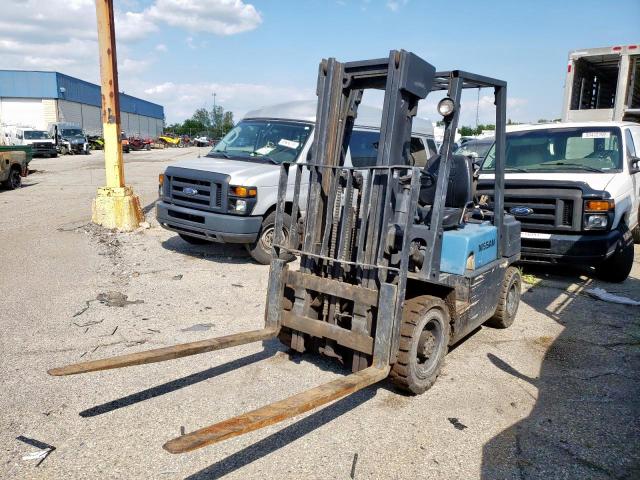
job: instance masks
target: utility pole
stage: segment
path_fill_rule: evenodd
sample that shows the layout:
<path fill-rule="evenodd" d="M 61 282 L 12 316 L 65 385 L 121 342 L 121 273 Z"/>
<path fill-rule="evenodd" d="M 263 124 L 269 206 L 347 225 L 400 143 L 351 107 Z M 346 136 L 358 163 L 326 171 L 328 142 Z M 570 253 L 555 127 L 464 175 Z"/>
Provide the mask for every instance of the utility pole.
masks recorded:
<path fill-rule="evenodd" d="M 119 96 L 114 18 L 113 0 L 96 0 L 96 8 L 101 79 L 102 115 L 104 146 L 106 186 L 99 188 L 92 206 L 92 221 L 106 228 L 114 228 L 124 231 L 130 231 L 136 229 L 144 218 L 141 208 L 139 199 L 133 192 L 132 187 L 125 184 L 121 139 Z"/>

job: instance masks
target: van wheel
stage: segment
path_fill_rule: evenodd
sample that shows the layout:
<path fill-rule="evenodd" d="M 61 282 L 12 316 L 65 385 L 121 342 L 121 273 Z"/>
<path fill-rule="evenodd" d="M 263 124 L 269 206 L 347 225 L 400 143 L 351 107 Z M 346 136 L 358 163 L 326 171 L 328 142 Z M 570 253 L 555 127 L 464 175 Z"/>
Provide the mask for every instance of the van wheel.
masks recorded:
<path fill-rule="evenodd" d="M 271 248 L 275 234 L 275 222 L 276 214 L 274 210 L 262 222 L 258 238 L 254 243 L 246 245 L 248 251 L 252 258 L 261 264 L 269 265 L 271 261 Z M 291 216 L 285 212 L 283 215 L 283 225 L 285 241 L 288 239 L 291 223 L 292 224 Z M 290 254 L 281 254 L 281 259 L 289 262 L 295 259 L 295 256 Z"/>
<path fill-rule="evenodd" d="M 66 146 L 61 146 L 60 149 L 60 155 L 62 155 L 63 156 L 68 154 L 69 152 Z"/>
<path fill-rule="evenodd" d="M 190 236 L 185 234 L 179 233 L 180 238 L 184 240 L 186 242 L 190 244 L 197 245 L 201 245 L 211 243 L 210 241 L 198 237 Z"/>
<path fill-rule="evenodd" d="M 434 384 L 442 368 L 450 339 L 450 319 L 448 307 L 440 298 L 424 295 L 406 301 L 404 306 L 400 334 L 398 357 L 390 372 L 390 378 L 399 389 L 415 394 L 422 394 Z"/>
<path fill-rule="evenodd" d="M 19 168 L 13 167 L 10 171 L 9 176 L 5 183 L 5 184 L 9 189 L 14 190 L 20 188 L 22 184 L 22 179 L 20 173 L 21 173 Z"/>
<path fill-rule="evenodd" d="M 633 242 L 629 242 L 626 246 L 616 250 L 614 254 L 597 267 L 596 273 L 599 278 L 606 281 L 616 283 L 620 283 L 626 280 L 632 269 L 634 258 L 634 246 Z"/>
<path fill-rule="evenodd" d="M 633 240 L 635 244 L 640 244 L 640 209 L 639 207 L 638 214 L 638 223 L 634 229 L 632 230 L 632 234 Z"/>
<path fill-rule="evenodd" d="M 494 316 L 486 322 L 487 325 L 496 328 L 507 328 L 513 324 L 519 306 L 521 291 L 521 276 L 519 270 L 514 267 L 509 267 L 506 271 L 500 290 L 497 307 Z"/>

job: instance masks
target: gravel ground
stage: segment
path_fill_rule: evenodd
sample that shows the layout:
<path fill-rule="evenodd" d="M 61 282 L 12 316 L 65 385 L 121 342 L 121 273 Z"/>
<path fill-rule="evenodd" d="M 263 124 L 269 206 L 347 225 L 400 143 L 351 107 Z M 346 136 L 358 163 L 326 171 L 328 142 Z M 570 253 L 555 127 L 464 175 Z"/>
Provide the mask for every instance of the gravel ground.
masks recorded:
<path fill-rule="evenodd" d="M 0 191 L 0 328 L 0 453 L 0 478 L 126 478 L 130 479 L 289 478 L 415 478 L 621 478 L 640 478 L 639 420 L 640 308 L 600 302 L 584 294 L 593 285 L 640 300 L 640 250 L 637 246 L 633 274 L 624 284 L 608 284 L 590 279 L 579 272 L 529 271 L 516 324 L 507 330 L 480 328 L 450 352 L 441 378 L 431 390 L 419 397 L 406 397 L 384 382 L 301 417 L 182 456 L 166 453 L 160 446 L 183 429 L 190 431 L 339 377 L 345 371 L 331 361 L 307 355 L 291 356 L 274 340 L 164 363 L 70 377 L 51 378 L 45 371 L 54 366 L 262 327 L 268 268 L 253 263 L 241 246 L 190 246 L 154 222 L 153 202 L 157 195 L 157 176 L 172 159 L 198 154 L 196 149 L 170 150 L 126 154 L 126 177 L 141 198 L 152 228 L 129 234 L 112 234 L 90 225 L 90 201 L 104 180 L 101 155 L 33 160 L 31 168 L 37 170 L 19 191 Z M 56 447 L 44 461 L 22 459 L 40 442 Z"/>

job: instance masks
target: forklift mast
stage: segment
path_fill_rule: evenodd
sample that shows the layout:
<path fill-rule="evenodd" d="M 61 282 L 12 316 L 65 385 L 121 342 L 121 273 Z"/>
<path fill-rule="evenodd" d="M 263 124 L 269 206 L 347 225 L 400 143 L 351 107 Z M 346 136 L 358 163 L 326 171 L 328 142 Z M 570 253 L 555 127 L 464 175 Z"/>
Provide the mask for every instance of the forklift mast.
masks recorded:
<path fill-rule="evenodd" d="M 345 63 L 330 59 L 321 62 L 318 78 L 318 108 L 311 162 L 281 165 L 272 270 L 279 271 L 278 261 L 286 252 L 300 257 L 299 272 L 289 271 L 285 276 L 285 307 L 276 321 L 282 326 L 281 340 L 295 350 L 302 352 L 309 348 L 345 361 L 344 353 L 353 352 L 352 371 L 356 372 L 372 364 L 381 367 L 395 362 L 408 277 L 424 283 L 454 287 L 465 280 L 440 271 L 445 207 L 455 132 L 458 124 L 462 88 L 494 87 L 496 100 L 496 181 L 495 214 L 491 220 L 499 233 L 503 224 L 504 142 L 506 83 L 501 81 L 460 71 L 437 72 L 433 66 L 411 53 L 404 51 L 392 51 L 388 58 Z M 412 121 L 417 112 L 418 102 L 431 92 L 445 89 L 452 105 L 451 113 L 444 116 L 445 128 L 430 223 L 415 223 L 423 170 L 411 164 L 409 151 Z M 358 107 L 365 89 L 385 89 L 377 162 L 372 166 L 345 166 L 345 158 Z M 288 238 L 284 238 L 282 219 L 288 205 L 291 218 L 297 219 L 300 211 L 300 185 L 304 169 L 310 170 L 309 192 L 301 230 L 290 228 Z M 280 295 L 268 297 L 268 302 L 279 302 Z M 497 255 L 500 259 L 502 249 L 498 240 Z"/>

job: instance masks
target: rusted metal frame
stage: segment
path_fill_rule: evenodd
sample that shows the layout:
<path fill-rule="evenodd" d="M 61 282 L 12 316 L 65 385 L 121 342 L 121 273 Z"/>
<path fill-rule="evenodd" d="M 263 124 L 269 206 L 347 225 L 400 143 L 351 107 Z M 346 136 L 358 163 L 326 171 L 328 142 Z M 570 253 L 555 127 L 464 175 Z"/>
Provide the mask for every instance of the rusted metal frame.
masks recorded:
<path fill-rule="evenodd" d="M 299 316 L 291 312 L 284 312 L 283 321 L 283 325 L 294 330 L 302 332 L 318 338 L 328 339 L 353 350 L 369 354 L 373 353 L 373 348 L 374 340 L 371 336 L 352 331 L 341 327 L 335 324 L 321 320 L 311 319 L 313 318 Z"/>
<path fill-rule="evenodd" d="M 462 87 L 462 79 L 458 77 L 451 77 L 448 95 L 454 101 L 455 108 L 451 118 L 445 118 L 445 129 L 443 143 L 440 154 L 441 158 L 439 166 L 434 203 L 431 210 L 431 220 L 427 242 L 427 254 L 429 258 L 425 259 L 424 269 L 426 278 L 430 281 L 439 277 L 440 269 L 442 238 L 443 230 L 442 225 L 443 213 L 446 200 L 454 138 L 457 127 L 460 111 L 460 102 Z"/>
<path fill-rule="evenodd" d="M 345 258 L 347 245 L 353 226 L 351 217 L 353 212 L 353 176 L 354 172 L 351 170 L 346 170 L 345 172 L 347 176 L 344 198 L 344 202 L 342 218 L 342 223 L 338 247 L 337 258 L 344 260 Z M 334 273 L 334 276 L 339 276 L 338 273 Z"/>
<path fill-rule="evenodd" d="M 317 228 L 317 217 L 318 199 L 320 192 L 319 178 L 322 174 L 318 165 L 308 165 L 311 171 L 307 200 L 307 207 L 306 214 L 307 218 L 305 222 L 303 245 L 301 252 L 301 268 L 304 270 L 308 268 L 305 256 L 305 252 L 311 252 L 311 247 L 313 240 L 315 237 L 315 228 Z"/>
<path fill-rule="evenodd" d="M 272 258 L 268 281 L 267 292 L 267 297 L 265 311 L 265 327 L 279 332 L 282 318 L 282 299 L 284 295 L 284 287 L 288 272 L 288 268 L 284 260 L 277 258 Z"/>
<path fill-rule="evenodd" d="M 385 189 L 385 194 L 383 198 L 383 213 L 382 217 L 381 240 L 378 246 L 378 250 L 376 254 L 376 264 L 382 264 L 384 261 L 384 256 L 387 245 L 387 233 L 390 221 L 389 222 L 392 206 L 392 200 L 395 193 L 396 193 L 393 187 L 393 182 L 397 180 L 393 177 L 397 171 L 390 168 L 387 171 L 387 183 Z M 383 271 L 379 271 L 379 275 L 383 275 Z M 384 281 L 383 277 L 380 281 Z"/>
<path fill-rule="evenodd" d="M 357 265 L 365 268 L 372 269 L 383 269 L 392 272 L 398 272 L 401 270 L 399 268 L 386 265 L 364 264 L 357 263 L 356 261 L 351 261 L 336 259 L 332 257 L 324 256 L 317 254 L 310 253 L 300 250 L 287 248 L 286 245 L 281 245 L 280 247 L 291 253 L 295 255 L 300 256 L 304 255 L 310 258 L 327 261 L 339 262 L 346 265 Z"/>
<path fill-rule="evenodd" d="M 304 254 L 311 253 L 315 255 L 322 230 L 321 220 L 323 216 L 329 178 L 319 167 L 335 163 L 335 137 L 338 119 L 341 109 L 343 93 L 342 86 L 344 74 L 343 65 L 333 58 L 321 62 L 319 71 L 317 92 L 318 100 L 312 155 L 316 165 L 309 186 L 309 191 L 305 237 L 303 248 Z M 311 299 L 309 292 L 303 289 L 296 289 L 293 310 L 296 314 L 308 316 Z M 314 269 L 316 274 L 320 275 L 318 259 L 304 255 L 301 259 L 301 271 L 308 272 Z M 292 331 L 291 347 L 299 351 L 304 351 L 304 337 L 296 331 Z"/>
<path fill-rule="evenodd" d="M 271 251 L 272 259 L 279 257 L 280 251 L 279 253 L 280 247 L 279 246 L 283 244 L 283 216 L 285 208 L 285 202 L 288 185 L 289 171 L 290 163 L 283 163 L 280 168 L 280 172 L 278 190 L 276 207 L 275 232 Z"/>
<path fill-rule="evenodd" d="M 498 233 L 497 256 L 498 259 L 502 258 L 504 237 L 503 233 L 504 213 L 505 168 L 506 154 L 505 138 L 506 120 L 506 102 L 507 88 L 506 83 L 504 85 L 495 87 L 496 121 L 495 152 L 495 161 L 494 214 L 493 223 L 496 228 Z"/>
<path fill-rule="evenodd" d="M 415 216 L 420 189 L 420 168 L 413 168 L 409 192 L 408 209 L 403 227 L 403 237 L 402 241 L 400 271 L 397 288 L 397 296 L 394 307 L 392 333 L 390 339 L 390 349 L 389 354 L 395 362 L 395 356 L 398 352 L 400 331 L 406 291 L 409 260 L 409 252 L 412 239 L 411 236 L 411 231 Z"/>
<path fill-rule="evenodd" d="M 49 374 L 55 376 L 69 375 L 148 364 L 160 362 L 232 347 L 268 339 L 272 338 L 278 333 L 276 328 L 270 327 L 262 329 L 223 336 L 200 341 L 181 344 L 130 354 L 112 357 L 104 359 L 79 363 L 48 370 Z"/>
<path fill-rule="evenodd" d="M 320 255 L 324 256 L 328 256 L 329 245 L 331 238 L 331 233 L 334 222 L 335 204 L 337 191 L 340 178 L 340 170 L 336 168 L 322 167 L 330 170 L 331 182 L 327 199 L 324 218 L 324 229 L 321 247 L 320 251 Z"/>
<path fill-rule="evenodd" d="M 394 323 L 395 325 L 394 314 L 400 301 L 396 285 L 384 281 L 380 286 L 380 298 L 375 331 L 373 362 L 374 367 L 382 368 L 390 364 L 392 352 L 395 355 L 396 350 L 393 349 Z"/>
<path fill-rule="evenodd" d="M 289 238 L 289 247 L 293 248 L 297 248 L 299 241 L 298 215 L 299 213 L 299 202 L 301 185 L 301 181 L 303 173 L 303 166 L 296 164 L 295 166 L 296 174 L 292 204 L 292 210 L 291 215 L 292 221 L 295 226 L 290 233 Z"/>
<path fill-rule="evenodd" d="M 373 306 L 378 305 L 378 292 L 373 290 L 332 279 L 328 279 L 308 274 L 293 271 L 289 271 L 286 283 L 294 288 L 299 286 L 306 289 L 340 297 L 349 300 Z"/>
<path fill-rule="evenodd" d="M 383 368 L 371 367 L 345 377 L 340 378 L 282 400 L 218 423 L 175 438 L 167 442 L 163 447 L 167 451 L 174 454 L 187 452 L 262 428 L 296 416 L 340 398 L 344 397 L 386 378 L 390 369 L 387 365 Z"/>
<path fill-rule="evenodd" d="M 371 197 L 371 193 L 373 186 L 374 179 L 377 169 L 366 169 L 367 177 L 363 181 L 364 195 L 360 217 L 360 224 L 358 230 L 356 263 L 361 265 L 364 261 L 365 239 L 367 235 L 367 231 L 369 220 L 369 209 Z M 361 270 L 360 276 L 362 277 L 363 271 Z"/>
<path fill-rule="evenodd" d="M 320 173 L 318 167 L 314 165 L 309 167 L 311 171 L 307 199 L 307 207 L 306 214 L 307 218 L 304 224 L 303 235 L 303 245 L 302 250 L 291 248 L 286 249 L 290 252 L 295 252 L 300 258 L 300 272 L 310 272 L 312 264 L 315 260 L 308 255 L 311 248 L 312 240 L 315 236 L 314 229 L 316 227 L 317 207 L 317 198 L 319 195 L 319 186 L 318 177 Z M 307 315 L 311 301 L 310 295 L 305 288 L 300 287 L 295 289 L 294 294 L 294 300 L 292 310 L 299 315 Z M 304 351 L 304 337 L 292 330 L 291 337 L 291 348 L 300 352 Z"/>

